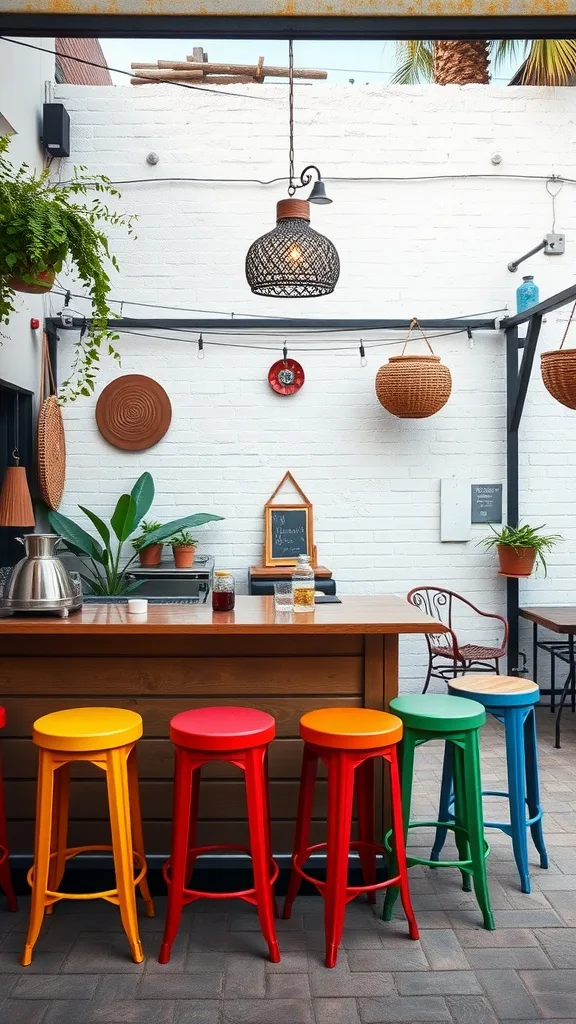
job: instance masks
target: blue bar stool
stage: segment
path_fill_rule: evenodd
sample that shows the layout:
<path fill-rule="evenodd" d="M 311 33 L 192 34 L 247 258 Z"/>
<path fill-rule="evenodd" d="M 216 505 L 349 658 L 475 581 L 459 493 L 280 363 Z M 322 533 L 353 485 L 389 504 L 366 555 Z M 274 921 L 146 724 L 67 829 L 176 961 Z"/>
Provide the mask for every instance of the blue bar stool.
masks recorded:
<path fill-rule="evenodd" d="M 510 808 L 510 822 L 485 821 L 485 827 L 498 828 L 512 838 L 514 855 L 520 878 L 522 892 L 530 893 L 530 881 L 526 830 L 529 825 L 534 844 L 540 857 L 540 867 L 549 868 L 542 827 L 543 810 L 540 803 L 535 712 L 540 693 L 538 684 L 520 677 L 479 674 L 450 680 L 448 686 L 450 694 L 475 700 L 504 725 L 507 762 L 508 792 L 484 790 L 482 795 L 508 797 Z M 439 821 L 453 820 L 453 772 L 451 754 L 447 746 L 444 761 L 440 801 Z M 439 826 L 431 856 L 431 860 L 438 860 L 446 838 L 447 830 Z"/>

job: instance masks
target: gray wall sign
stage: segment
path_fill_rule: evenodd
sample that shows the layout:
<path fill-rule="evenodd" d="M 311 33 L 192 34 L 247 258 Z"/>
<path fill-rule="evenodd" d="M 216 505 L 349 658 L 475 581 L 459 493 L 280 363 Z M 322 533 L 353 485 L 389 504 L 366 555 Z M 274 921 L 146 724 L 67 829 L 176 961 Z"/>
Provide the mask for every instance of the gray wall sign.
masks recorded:
<path fill-rule="evenodd" d="M 503 488 L 502 484 L 471 484 L 471 523 L 502 523 L 502 498 Z"/>

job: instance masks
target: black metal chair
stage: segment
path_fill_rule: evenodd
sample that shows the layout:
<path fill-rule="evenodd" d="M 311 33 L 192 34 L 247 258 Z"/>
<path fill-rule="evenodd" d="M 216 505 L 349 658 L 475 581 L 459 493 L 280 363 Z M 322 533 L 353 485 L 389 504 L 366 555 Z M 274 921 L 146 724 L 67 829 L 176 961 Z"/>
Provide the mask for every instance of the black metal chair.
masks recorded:
<path fill-rule="evenodd" d="M 477 672 L 485 671 L 499 673 L 499 659 L 505 655 L 507 646 L 509 629 L 507 620 L 498 614 L 483 612 L 465 598 L 455 592 L 437 587 L 423 586 L 412 589 L 407 596 L 407 600 L 448 627 L 448 631 L 440 634 L 426 634 L 429 656 L 429 661 L 426 679 L 422 692 L 426 694 L 431 678 L 438 678 L 444 681 L 472 671 Z M 453 628 L 454 606 L 460 603 L 483 618 L 497 620 L 502 624 L 503 632 L 502 643 L 498 646 L 487 646 L 469 643 L 461 645 Z"/>

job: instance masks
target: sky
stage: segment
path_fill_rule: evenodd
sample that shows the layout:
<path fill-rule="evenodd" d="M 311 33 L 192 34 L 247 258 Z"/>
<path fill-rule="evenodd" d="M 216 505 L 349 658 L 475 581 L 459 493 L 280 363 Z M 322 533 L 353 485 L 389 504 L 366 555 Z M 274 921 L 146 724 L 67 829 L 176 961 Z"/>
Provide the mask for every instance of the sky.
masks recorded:
<path fill-rule="evenodd" d="M 158 60 L 185 60 L 195 46 L 202 46 L 213 62 L 223 63 L 230 62 L 255 65 L 259 56 L 263 55 L 267 64 L 277 66 L 287 66 L 288 54 L 288 42 L 276 40 L 202 40 L 104 39 L 101 44 L 109 66 L 129 71 L 131 62 L 154 62 Z M 395 70 L 395 43 L 380 40 L 368 41 L 298 41 L 294 43 L 295 67 L 328 70 L 328 84 L 346 84 L 353 78 L 356 84 L 387 84 Z M 500 67 L 492 83 L 498 86 L 505 86 L 520 62 L 520 57 L 507 67 Z M 124 75 L 112 75 L 115 84 L 127 83 Z"/>

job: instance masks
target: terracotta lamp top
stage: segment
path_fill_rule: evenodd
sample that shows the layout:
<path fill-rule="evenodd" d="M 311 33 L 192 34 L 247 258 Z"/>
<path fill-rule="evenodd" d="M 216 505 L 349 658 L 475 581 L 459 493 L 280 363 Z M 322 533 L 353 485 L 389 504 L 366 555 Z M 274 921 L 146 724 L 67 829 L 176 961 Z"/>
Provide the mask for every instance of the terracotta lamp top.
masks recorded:
<path fill-rule="evenodd" d="M 292 218 L 298 218 L 310 221 L 310 207 L 308 201 L 290 198 L 281 200 L 277 204 L 277 220 Z"/>

